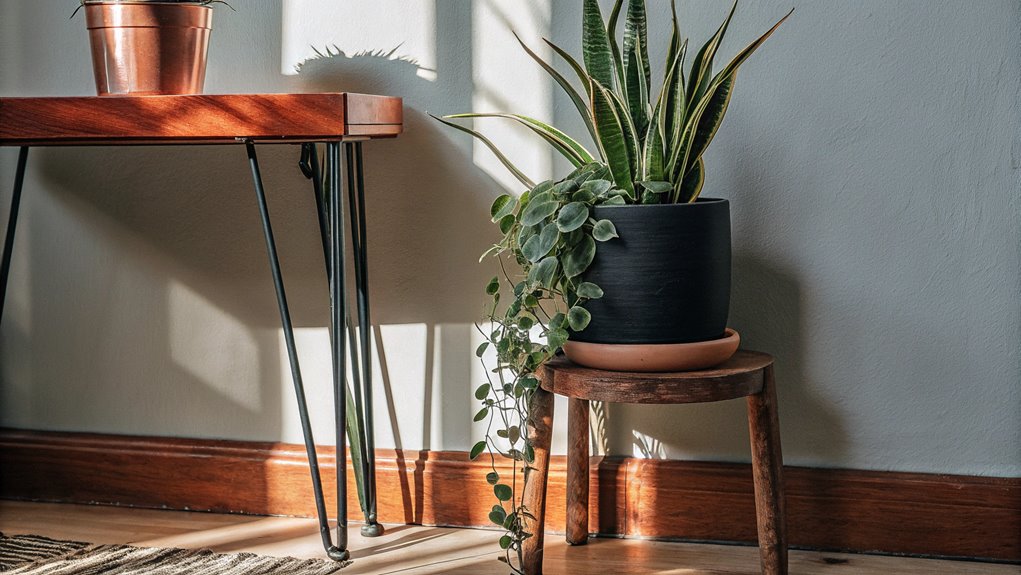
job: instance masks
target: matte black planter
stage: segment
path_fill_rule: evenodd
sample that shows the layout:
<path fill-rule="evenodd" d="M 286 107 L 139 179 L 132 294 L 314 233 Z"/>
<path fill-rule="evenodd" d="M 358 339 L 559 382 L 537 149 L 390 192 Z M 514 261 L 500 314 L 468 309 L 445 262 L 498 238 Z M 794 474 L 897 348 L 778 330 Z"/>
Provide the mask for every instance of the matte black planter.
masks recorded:
<path fill-rule="evenodd" d="M 704 198 L 690 204 L 603 206 L 595 207 L 595 218 L 612 220 L 620 237 L 598 244 L 595 259 L 583 278 L 603 288 L 604 297 L 584 304 L 593 317 L 585 330 L 570 335 L 570 340 L 597 343 L 638 344 L 684 343 L 722 338 L 728 321 L 731 278 L 731 234 L 729 204 L 728 200 Z"/>

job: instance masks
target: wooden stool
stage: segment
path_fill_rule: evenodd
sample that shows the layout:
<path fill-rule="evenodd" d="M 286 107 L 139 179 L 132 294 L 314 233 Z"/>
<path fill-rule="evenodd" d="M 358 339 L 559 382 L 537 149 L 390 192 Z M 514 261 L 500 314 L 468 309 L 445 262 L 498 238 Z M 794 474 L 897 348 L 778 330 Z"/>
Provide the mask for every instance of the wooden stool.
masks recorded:
<path fill-rule="evenodd" d="M 613 372 L 577 366 L 561 356 L 547 363 L 541 373 L 541 387 L 532 394 L 529 425 L 535 456 L 532 467 L 525 473 L 524 504 L 536 519 L 526 521 L 525 529 L 535 535 L 524 542 L 524 564 L 526 575 L 541 575 L 546 486 L 553 419 L 553 393 L 569 397 L 568 418 L 567 504 L 567 542 L 573 545 L 586 544 L 588 535 L 589 465 L 589 401 L 644 404 L 673 404 L 711 402 L 747 397 L 761 570 L 764 575 L 786 575 L 788 562 L 784 511 L 781 446 L 773 374 L 773 358 L 766 353 L 739 350 L 729 361 L 710 370 L 670 373 Z"/>

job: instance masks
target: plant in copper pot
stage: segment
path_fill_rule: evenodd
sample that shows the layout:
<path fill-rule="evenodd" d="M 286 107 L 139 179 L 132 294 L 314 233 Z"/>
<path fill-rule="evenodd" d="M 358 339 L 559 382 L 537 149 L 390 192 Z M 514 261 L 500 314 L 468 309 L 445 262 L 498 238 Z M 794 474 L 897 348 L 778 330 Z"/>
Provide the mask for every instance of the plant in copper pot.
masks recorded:
<path fill-rule="evenodd" d="M 521 502 L 517 476 L 534 461 L 528 431 L 529 401 L 543 363 L 563 349 L 575 362 L 623 370 L 696 368 L 723 361 L 736 349 L 736 334 L 726 328 L 730 293 L 730 224 L 728 200 L 701 197 L 707 170 L 702 156 L 719 129 L 733 93 L 737 70 L 791 13 L 715 72 L 714 60 L 736 10 L 737 2 L 713 36 L 691 57 L 680 34 L 673 2 L 672 23 L 662 86 L 653 90 L 648 54 L 645 0 L 628 0 L 621 43 L 616 37 L 625 2 L 617 0 L 605 21 L 597 0 L 583 1 L 583 64 L 547 39 L 548 46 L 565 61 L 577 81 L 569 80 L 522 42 L 522 47 L 561 87 L 577 109 L 595 146 L 591 149 L 559 129 L 529 117 L 507 113 L 458 114 L 437 119 L 482 141 L 527 189 L 520 196 L 500 195 L 492 205 L 491 216 L 503 239 L 484 254 L 498 257 L 504 272 L 485 287 L 491 299 L 477 355 L 486 359 L 495 348 L 495 365 L 487 365 L 488 380 L 475 391 L 481 407 L 473 419 L 489 423 L 486 439 L 472 447 L 472 459 L 488 451 L 494 467 L 487 477 L 497 499 L 489 518 L 507 531 L 499 542 L 514 573 L 522 573 L 521 560 L 531 515 Z M 576 167 L 563 180 L 535 183 L 479 131 L 454 122 L 462 118 L 502 118 L 526 126 Z M 706 341 L 725 343 L 714 357 L 684 364 L 658 363 L 656 353 L 677 356 L 677 346 Z M 501 477 L 496 466 L 496 453 L 514 460 L 513 477 Z M 598 365 L 604 357 L 614 357 L 612 365 Z"/>
<path fill-rule="evenodd" d="M 198 94 L 202 92 L 204 83 L 213 4 L 227 4 L 221 0 L 82 0 L 75 13 L 84 8 L 91 48 L 96 87 L 99 95 L 143 95 Z"/>

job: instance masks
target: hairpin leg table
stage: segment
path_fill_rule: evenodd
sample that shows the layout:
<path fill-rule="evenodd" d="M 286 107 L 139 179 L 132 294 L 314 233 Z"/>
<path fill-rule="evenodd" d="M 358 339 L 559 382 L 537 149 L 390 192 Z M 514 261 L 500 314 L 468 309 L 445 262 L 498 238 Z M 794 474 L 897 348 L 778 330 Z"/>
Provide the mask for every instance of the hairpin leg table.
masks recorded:
<path fill-rule="evenodd" d="M 347 538 L 346 426 L 350 420 L 365 459 L 361 468 L 366 502 L 364 536 L 381 535 L 376 509 L 370 349 L 371 331 L 369 305 L 362 141 L 398 137 L 403 127 L 402 100 L 395 97 L 342 93 L 311 94 L 207 95 L 117 97 L 0 98 L 0 146 L 19 146 L 10 213 L 0 265 L 0 322 L 2 318 L 29 147 L 92 145 L 96 146 L 237 144 L 244 147 L 251 170 L 271 268 L 310 470 L 322 541 L 328 555 L 335 560 L 348 559 Z M 331 299 L 330 323 L 337 453 L 337 541 L 331 539 L 324 495 L 287 300 L 255 146 L 266 144 L 301 145 L 300 167 L 313 184 Z M 350 358 L 354 375 L 353 412 L 349 412 L 345 379 L 347 360 L 344 333 L 355 339 L 346 303 L 344 205 L 344 188 L 348 194 L 354 262 L 359 347 L 361 353 Z M 325 144 L 325 155 L 321 163 L 317 144 Z"/>

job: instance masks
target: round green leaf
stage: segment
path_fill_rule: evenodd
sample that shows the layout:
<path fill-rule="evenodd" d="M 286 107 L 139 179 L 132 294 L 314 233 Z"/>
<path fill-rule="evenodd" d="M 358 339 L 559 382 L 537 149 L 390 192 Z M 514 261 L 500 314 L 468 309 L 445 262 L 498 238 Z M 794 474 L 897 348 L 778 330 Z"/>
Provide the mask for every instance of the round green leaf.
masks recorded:
<path fill-rule="evenodd" d="M 499 474 L 496 472 L 489 472 L 486 477 L 487 482 L 491 485 L 497 484 L 499 480 Z"/>
<path fill-rule="evenodd" d="M 494 295 L 499 292 L 500 286 L 498 277 L 494 276 L 486 286 L 486 293 L 489 295 Z"/>
<path fill-rule="evenodd" d="M 600 196 L 606 193 L 611 188 L 612 184 L 609 180 L 590 180 L 581 185 L 581 190 L 589 193 L 593 197 Z"/>
<path fill-rule="evenodd" d="M 558 226 L 553 224 L 547 224 L 541 231 L 539 235 L 539 243 L 538 248 L 541 253 L 541 257 L 547 255 L 553 248 L 560 239 L 560 232 Z"/>
<path fill-rule="evenodd" d="M 479 345 L 475 352 L 476 355 L 479 359 L 483 356 L 487 349 L 490 344 L 489 342 L 484 342 Z"/>
<path fill-rule="evenodd" d="M 477 458 L 486 448 L 487 445 L 485 441 L 480 441 L 474 444 L 470 452 L 470 459 L 473 460 Z"/>
<path fill-rule="evenodd" d="M 534 263 L 546 255 L 548 252 L 540 252 L 540 235 L 532 235 L 521 247 L 521 252 L 527 260 Z"/>
<path fill-rule="evenodd" d="M 509 548 L 512 542 L 512 538 L 508 535 L 503 535 L 499 541 L 499 545 L 501 549 L 505 550 Z"/>
<path fill-rule="evenodd" d="M 477 422 L 484 420 L 487 416 L 489 412 L 489 407 L 482 408 L 474 417 L 472 421 Z"/>
<path fill-rule="evenodd" d="M 491 215 L 494 222 L 501 220 L 503 217 L 512 213 L 515 206 L 515 202 L 513 197 L 507 194 L 503 194 L 495 200 L 491 207 Z"/>
<path fill-rule="evenodd" d="M 563 207 L 560 211 L 557 218 L 557 226 L 560 231 L 565 233 L 573 231 L 579 228 L 584 224 L 588 217 L 588 206 L 581 202 L 572 202 Z"/>
<path fill-rule="evenodd" d="M 548 217 L 555 213 L 560 203 L 547 193 L 532 198 L 521 214 L 521 222 L 523 226 L 531 226 L 540 223 Z"/>
<path fill-rule="evenodd" d="M 589 282 L 583 282 L 577 286 L 577 296 L 589 299 L 597 299 L 603 297 L 604 293 L 602 289 L 596 284 Z"/>
<path fill-rule="evenodd" d="M 475 392 L 475 398 L 479 400 L 485 399 L 488 395 L 491 388 L 490 384 L 486 383 L 478 387 Z"/>
<path fill-rule="evenodd" d="M 562 313 L 558 311 L 551 319 L 548 325 L 550 329 L 555 329 L 562 328 L 565 324 L 566 320 L 566 316 Z"/>
<path fill-rule="evenodd" d="M 532 267 L 528 275 L 529 282 L 535 282 L 547 288 L 552 288 L 553 278 L 558 268 L 559 264 L 556 257 L 551 256 L 547 256 Z"/>
<path fill-rule="evenodd" d="M 503 526 L 504 522 L 506 519 L 506 512 L 501 508 L 497 509 L 495 506 L 494 509 L 489 515 L 490 521 L 499 526 Z"/>
<path fill-rule="evenodd" d="M 499 221 L 499 228 L 502 234 L 507 234 L 513 227 L 517 221 L 515 216 L 513 214 L 502 217 Z"/>
<path fill-rule="evenodd" d="M 513 496 L 513 492 L 510 486 L 503 484 L 498 484 L 494 486 L 494 492 L 498 500 L 503 501 L 509 501 Z"/>
<path fill-rule="evenodd" d="M 547 337 L 548 345 L 552 350 L 560 349 L 568 339 L 568 332 L 564 329 L 556 329 L 549 331 Z"/>
<path fill-rule="evenodd" d="M 518 321 L 518 327 L 523 330 L 528 330 L 534 325 L 534 321 L 531 317 L 527 316 L 521 316 Z"/>
<path fill-rule="evenodd" d="M 596 250 L 595 243 L 591 237 L 586 236 L 581 239 L 577 245 L 564 255 L 563 260 L 564 274 L 568 277 L 574 277 L 580 274 L 586 270 L 594 259 Z"/>
<path fill-rule="evenodd" d="M 586 328 L 591 319 L 591 315 L 589 311 L 582 307 L 578 306 L 573 306 L 568 313 L 568 323 L 573 331 L 580 331 Z"/>
<path fill-rule="evenodd" d="M 566 179 L 553 186 L 553 193 L 555 196 L 562 197 L 571 193 L 578 189 L 578 183 L 571 179 Z"/>
<path fill-rule="evenodd" d="M 613 223 L 610 220 L 605 219 L 597 221 L 593 228 L 593 237 L 598 241 L 602 242 L 607 241 L 610 239 L 619 237 Z"/>

